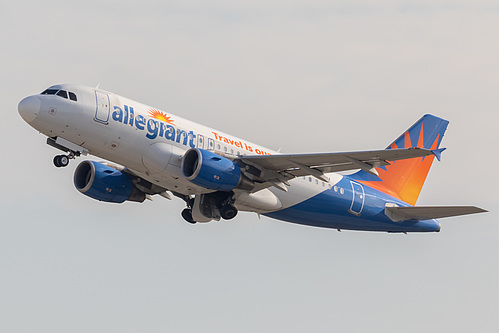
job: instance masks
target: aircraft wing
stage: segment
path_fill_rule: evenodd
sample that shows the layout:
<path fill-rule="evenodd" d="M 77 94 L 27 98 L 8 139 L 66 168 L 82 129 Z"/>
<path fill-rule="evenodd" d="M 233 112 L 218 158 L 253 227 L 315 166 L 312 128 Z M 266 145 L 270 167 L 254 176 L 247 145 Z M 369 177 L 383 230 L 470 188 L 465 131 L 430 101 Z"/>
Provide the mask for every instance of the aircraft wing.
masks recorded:
<path fill-rule="evenodd" d="M 391 164 L 387 161 L 392 161 L 435 155 L 439 157 L 439 151 L 434 151 L 422 148 L 404 148 L 402 149 L 392 149 L 369 151 L 330 153 L 306 154 L 250 155 L 238 157 L 237 162 L 251 166 L 246 168 L 253 177 L 249 177 L 257 180 L 275 182 L 284 182 L 295 177 L 310 175 L 327 182 L 328 180 L 323 173 L 336 172 L 357 169 L 362 169 L 372 174 L 377 175 L 376 167 Z M 251 167 L 258 169 L 259 173 L 251 170 Z"/>
<path fill-rule="evenodd" d="M 385 208 L 385 213 L 392 221 L 396 222 L 406 220 L 424 220 L 441 218 L 480 213 L 487 212 L 486 210 L 473 206 L 431 206 L 409 207 L 387 206 Z"/>

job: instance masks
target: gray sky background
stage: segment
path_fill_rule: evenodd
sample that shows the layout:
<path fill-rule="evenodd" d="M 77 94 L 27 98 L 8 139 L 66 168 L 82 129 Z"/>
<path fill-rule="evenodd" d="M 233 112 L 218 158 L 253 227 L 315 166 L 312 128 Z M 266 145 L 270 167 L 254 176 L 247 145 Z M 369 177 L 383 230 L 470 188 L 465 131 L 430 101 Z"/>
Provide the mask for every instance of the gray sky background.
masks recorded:
<path fill-rule="evenodd" d="M 141 1 L 138 5 L 114 1 L 62 2 L 58 1 L 6 2 L 0 3 L 0 100 L 2 119 L 0 126 L 2 184 L 0 194 L 0 328 L 1 332 L 313 332 L 496 332 L 499 328 L 499 225 L 497 136 L 499 97 L 499 8 L 496 1 L 278 1 L 219 1 Z M 59 82 L 97 86 L 164 110 L 284 152 L 324 152 L 383 148 L 426 112 L 451 120 L 442 145 L 448 148 L 441 163 L 434 163 L 418 205 L 474 204 L 492 211 L 488 214 L 442 220 L 443 230 L 438 234 L 391 235 L 380 233 L 345 232 L 295 225 L 243 213 L 233 221 L 191 226 L 179 217 L 184 203 L 158 198 L 151 202 L 116 205 L 97 202 L 78 193 L 71 182 L 76 163 L 58 170 L 51 163 L 57 151 L 45 144 L 45 138 L 26 124 L 16 112 L 20 99 Z"/>

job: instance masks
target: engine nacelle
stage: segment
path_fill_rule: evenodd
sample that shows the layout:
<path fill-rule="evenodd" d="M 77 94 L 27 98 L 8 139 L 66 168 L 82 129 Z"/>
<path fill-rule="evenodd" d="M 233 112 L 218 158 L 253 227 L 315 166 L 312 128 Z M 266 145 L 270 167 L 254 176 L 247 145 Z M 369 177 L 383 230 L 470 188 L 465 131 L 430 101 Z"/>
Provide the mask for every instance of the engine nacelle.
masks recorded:
<path fill-rule="evenodd" d="M 92 161 L 83 161 L 77 167 L 74 174 L 74 184 L 78 191 L 96 200 L 115 203 L 121 203 L 128 200 L 130 201 L 143 202 L 145 199 L 145 194 L 134 187 L 132 182 L 129 176 L 122 172 L 98 162 Z"/>
<path fill-rule="evenodd" d="M 189 149 L 184 155 L 182 159 L 181 169 L 184 177 L 188 180 L 197 185 L 208 189 L 220 191 L 230 191 L 237 187 L 242 188 L 252 187 L 250 180 L 243 176 L 238 165 L 229 159 L 225 158 L 207 150 L 197 149 Z"/>

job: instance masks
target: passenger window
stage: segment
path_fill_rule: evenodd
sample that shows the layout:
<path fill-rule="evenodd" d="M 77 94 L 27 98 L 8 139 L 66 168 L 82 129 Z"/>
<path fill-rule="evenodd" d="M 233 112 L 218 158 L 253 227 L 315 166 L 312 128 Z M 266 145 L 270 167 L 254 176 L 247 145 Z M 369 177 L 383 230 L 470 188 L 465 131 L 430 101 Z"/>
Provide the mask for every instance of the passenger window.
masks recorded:
<path fill-rule="evenodd" d="M 47 89 L 40 94 L 52 95 L 55 95 L 57 93 L 58 89 Z"/>
<path fill-rule="evenodd" d="M 66 99 L 68 98 L 67 93 L 65 90 L 59 90 L 59 93 L 58 91 L 57 95 Z"/>
<path fill-rule="evenodd" d="M 76 95 L 72 92 L 68 92 L 69 96 L 69 99 L 75 101 L 77 101 L 77 99 Z"/>

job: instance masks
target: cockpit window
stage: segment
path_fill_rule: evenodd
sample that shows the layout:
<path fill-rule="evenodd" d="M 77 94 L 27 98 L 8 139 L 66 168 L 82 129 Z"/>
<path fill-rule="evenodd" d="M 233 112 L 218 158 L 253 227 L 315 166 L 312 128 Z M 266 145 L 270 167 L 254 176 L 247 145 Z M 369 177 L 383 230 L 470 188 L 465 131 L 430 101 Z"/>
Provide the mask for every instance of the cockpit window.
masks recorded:
<path fill-rule="evenodd" d="M 57 95 L 66 99 L 68 98 L 67 93 L 65 90 L 59 90 L 57 93 Z"/>
<path fill-rule="evenodd" d="M 69 99 L 73 101 L 77 101 L 77 97 L 75 93 L 71 92 L 68 92 L 64 90 L 54 89 L 48 88 L 50 89 L 47 89 L 40 94 L 45 95 L 56 95 L 66 99 L 68 99 L 68 95 L 69 95 Z"/>
<path fill-rule="evenodd" d="M 40 94 L 55 95 L 58 91 L 58 89 L 49 89 L 51 88 L 47 89 Z"/>

